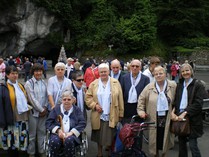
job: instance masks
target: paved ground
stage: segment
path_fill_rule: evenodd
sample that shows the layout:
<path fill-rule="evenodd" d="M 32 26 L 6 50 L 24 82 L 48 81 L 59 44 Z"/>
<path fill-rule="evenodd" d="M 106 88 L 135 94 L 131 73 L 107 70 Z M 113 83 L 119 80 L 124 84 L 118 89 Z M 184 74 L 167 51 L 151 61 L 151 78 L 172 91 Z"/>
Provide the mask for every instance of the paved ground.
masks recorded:
<path fill-rule="evenodd" d="M 208 153 L 209 137 L 209 125 L 205 125 L 204 128 L 205 135 L 204 133 L 203 137 L 198 140 L 199 144 L 199 147 L 201 151 L 202 155 L 202 157 L 208 157 Z M 86 129 L 89 141 L 89 148 L 88 152 L 87 157 L 96 157 L 97 153 L 97 147 L 95 143 L 90 141 L 91 127 L 89 119 L 90 115 L 89 117 L 90 112 L 88 112 L 88 123 Z M 196 78 L 199 79 L 200 79 L 206 82 L 207 89 L 209 89 L 209 73 L 205 72 L 197 72 L 195 75 Z M 176 138 L 175 143 L 175 147 L 171 150 L 168 153 L 168 157 L 177 157 L 178 155 L 178 141 Z M 47 76 L 48 78 L 53 75 L 53 70 L 50 70 Z M 7 157 L 7 155 L 1 151 L 0 152 L 0 157 Z M 107 156 L 107 152 L 105 150 L 103 153 L 103 156 Z M 19 79 L 20 82 L 24 83 L 23 78 Z M 145 152 L 147 152 L 146 144 L 145 146 L 144 144 L 145 149 L 144 147 Z M 191 154 L 189 154 L 189 157 L 191 157 Z M 23 155 L 20 156 L 23 157 Z"/>

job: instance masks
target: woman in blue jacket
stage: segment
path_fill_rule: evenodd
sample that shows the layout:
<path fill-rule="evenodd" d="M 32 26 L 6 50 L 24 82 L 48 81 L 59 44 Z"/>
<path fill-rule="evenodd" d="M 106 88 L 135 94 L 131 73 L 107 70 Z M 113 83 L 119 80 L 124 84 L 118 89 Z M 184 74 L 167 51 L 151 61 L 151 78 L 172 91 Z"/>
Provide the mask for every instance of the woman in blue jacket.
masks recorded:
<path fill-rule="evenodd" d="M 52 133 L 50 137 L 50 142 L 49 144 L 52 156 L 53 157 L 57 157 L 59 151 L 61 147 L 64 147 L 64 151 L 65 157 L 71 157 L 75 155 L 75 146 L 81 143 L 79 136 L 86 126 L 86 121 L 83 114 L 80 109 L 80 108 L 74 105 L 73 104 L 75 100 L 74 96 L 73 95 L 70 91 L 65 91 L 62 95 L 62 104 L 60 105 L 55 106 L 55 108 L 51 111 L 47 120 L 46 121 L 46 128 Z M 61 115 L 61 119 L 59 118 Z"/>

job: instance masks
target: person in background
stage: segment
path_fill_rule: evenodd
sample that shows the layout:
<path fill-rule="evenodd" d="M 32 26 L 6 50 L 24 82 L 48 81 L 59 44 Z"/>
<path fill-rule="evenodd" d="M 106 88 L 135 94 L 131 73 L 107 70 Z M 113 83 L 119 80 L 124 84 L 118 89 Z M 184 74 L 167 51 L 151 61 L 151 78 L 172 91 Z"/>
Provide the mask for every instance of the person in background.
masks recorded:
<path fill-rule="evenodd" d="M 171 67 L 172 65 L 170 60 L 166 66 L 167 74 L 167 78 L 170 79 L 171 79 Z"/>
<path fill-rule="evenodd" d="M 17 59 L 16 57 L 15 62 L 16 66 L 19 66 L 20 68 L 21 60 L 19 56 L 17 56 Z"/>
<path fill-rule="evenodd" d="M 46 75 L 48 68 L 48 67 L 46 59 L 43 57 L 43 62 L 42 60 L 44 70 L 43 73 L 45 80 L 47 77 L 47 73 Z"/>
<path fill-rule="evenodd" d="M 201 154 L 199 149 L 198 146 L 197 138 L 202 137 L 203 133 L 202 110 L 203 98 L 205 91 L 203 85 L 193 77 L 194 75 L 192 67 L 187 63 L 186 63 L 181 66 L 180 71 L 182 78 L 178 84 L 176 89 L 175 104 L 175 108 L 173 109 L 172 116 L 172 120 L 175 121 L 181 121 L 186 117 L 184 116 L 188 116 L 190 122 L 190 126 L 191 132 L 189 136 L 178 136 L 179 142 L 179 157 L 188 157 L 187 143 L 188 141 L 189 145 L 192 155 L 192 157 L 201 157 Z M 194 89 L 194 94 L 192 98 L 192 95 Z"/>
<path fill-rule="evenodd" d="M 140 94 L 145 87 L 150 82 L 149 78 L 141 73 L 141 62 L 137 59 L 135 59 L 131 61 L 130 66 L 130 72 L 129 72 L 122 77 L 121 85 L 123 93 L 124 105 L 124 117 L 122 121 L 123 124 L 128 123 L 130 122 L 133 115 L 137 115 L 137 109 L 136 111 L 137 105 L 137 101 Z"/>
<path fill-rule="evenodd" d="M 8 61 L 8 65 L 11 66 L 16 66 L 14 60 L 13 61 L 13 56 L 10 56 Z"/>
<path fill-rule="evenodd" d="M 4 62 L 3 58 L 0 57 L 0 81 L 5 79 L 5 70 L 6 66 Z"/>
<path fill-rule="evenodd" d="M 85 95 L 85 91 L 83 87 L 84 80 L 82 71 L 77 71 L 73 73 L 72 76 L 72 92 L 75 98 L 76 98 L 76 102 L 75 105 L 79 107 L 84 115 L 84 116 L 87 121 L 87 115 L 85 101 L 84 103 Z"/>
<path fill-rule="evenodd" d="M 149 132 L 149 150 L 150 154 L 156 157 L 160 156 L 165 157 L 168 150 L 174 146 L 174 136 L 170 131 L 170 125 L 171 120 L 170 120 L 172 109 L 172 105 L 174 101 L 176 88 L 176 83 L 173 81 L 169 81 L 166 77 L 166 71 L 163 67 L 159 66 L 156 66 L 153 72 L 155 79 L 155 81 L 147 85 L 141 93 L 138 100 L 137 111 L 138 115 L 146 121 L 153 122 L 155 122 L 157 126 L 156 129 L 150 129 Z"/>
<path fill-rule="evenodd" d="M 122 77 L 125 73 L 121 70 L 121 66 L 120 62 L 116 59 L 112 61 L 111 62 L 110 68 L 111 66 L 110 76 L 116 79 L 120 82 L 121 82 Z"/>
<path fill-rule="evenodd" d="M 74 59 L 72 58 L 68 58 L 67 61 L 65 73 L 65 75 L 68 79 L 72 79 L 71 78 L 72 73 L 75 71 L 74 65 L 73 67 Z"/>
<path fill-rule="evenodd" d="M 26 61 L 23 65 L 23 66 L 25 73 L 25 80 L 24 78 L 25 83 L 29 78 L 30 80 L 31 75 L 30 77 L 30 70 L 32 66 L 32 65 L 28 58 L 26 58 Z"/>
<path fill-rule="evenodd" d="M 64 153 L 65 157 L 74 157 L 75 155 L 75 146 L 79 145 L 81 142 L 79 137 L 81 133 L 85 128 L 86 126 L 86 122 L 84 117 L 79 107 L 74 105 L 73 104 L 75 99 L 73 95 L 70 91 L 65 91 L 62 95 L 62 103 L 61 105 L 57 105 L 50 113 L 46 121 L 46 128 L 51 132 L 49 145 L 50 147 L 52 157 L 57 157 L 61 147 L 64 147 Z M 62 118 L 58 120 L 58 116 L 61 116 Z"/>
<path fill-rule="evenodd" d="M 91 62 L 89 58 L 86 58 L 86 60 L 84 64 L 83 65 L 82 69 L 84 74 L 85 74 L 86 69 L 91 66 Z M 92 59 L 91 58 L 91 60 L 92 60 Z"/>
<path fill-rule="evenodd" d="M 61 103 L 61 96 L 63 92 L 67 90 L 71 91 L 72 89 L 72 81 L 64 76 L 65 72 L 65 68 L 66 68 L 64 63 L 60 62 L 58 62 L 55 66 L 55 76 L 53 76 L 50 78 L 49 78 L 47 87 L 48 97 L 51 109 L 52 107 L 53 109 L 56 105 L 60 105 Z"/>
<path fill-rule="evenodd" d="M 6 84 L 1 84 L 1 88 L 2 88 L 0 96 L 1 97 L 2 105 L 4 104 L 5 105 L 1 111 L 1 121 L 0 126 L 1 126 L 0 130 L 1 138 L 0 142 L 4 142 L 3 143 L 2 145 L 4 150 L 8 150 L 8 156 L 12 157 L 16 157 L 20 156 L 19 151 L 27 152 L 28 142 L 28 117 L 29 111 L 32 107 L 28 105 L 27 100 L 26 92 L 22 84 L 21 84 L 17 81 L 18 79 L 18 69 L 13 66 L 9 66 L 5 69 L 7 80 Z"/>
<path fill-rule="evenodd" d="M 98 67 L 97 67 L 95 62 L 92 61 L 91 66 L 90 67 L 86 69 L 86 71 L 84 75 L 84 81 L 86 84 L 87 90 L 89 86 L 91 82 L 92 82 L 96 79 L 100 77 L 99 76 Z"/>
<path fill-rule="evenodd" d="M 79 71 L 80 69 L 80 65 L 81 67 L 80 62 L 76 61 L 74 64 L 75 71 Z M 71 77 L 72 79 L 72 76 Z"/>
<path fill-rule="evenodd" d="M 116 129 L 116 124 L 122 119 L 124 112 L 123 96 L 120 84 L 116 79 L 110 77 L 109 74 L 109 67 L 107 64 L 103 63 L 98 66 L 98 67 L 100 78 L 92 82 L 89 87 L 86 93 L 85 101 L 87 106 L 91 109 L 91 121 L 92 129 L 91 140 L 97 143 L 98 151 L 97 157 L 101 157 L 102 155 L 103 146 L 110 148 L 111 144 L 112 144 Z"/>
<path fill-rule="evenodd" d="M 44 141 L 46 134 L 46 129 L 45 124 L 47 116 L 48 111 L 47 106 L 48 108 L 47 88 L 47 86 L 45 82 L 42 78 L 43 73 L 44 69 L 42 65 L 38 63 L 36 63 L 32 66 L 31 70 L 31 74 L 33 77 L 29 80 L 26 82 L 25 87 L 28 98 L 29 101 L 33 108 L 30 112 L 29 117 L 29 122 L 28 120 L 29 126 L 29 144 L 27 152 L 28 152 L 29 156 L 30 157 L 35 157 L 36 151 L 36 142 L 37 144 L 37 149 L 40 156 L 41 157 L 46 157 L 45 151 L 44 148 Z"/>
<path fill-rule="evenodd" d="M 160 59 L 158 57 L 152 56 L 150 59 L 150 63 L 148 68 L 147 69 L 143 71 L 143 74 L 148 77 L 149 77 L 151 83 L 152 82 L 154 81 L 154 76 L 153 72 L 155 67 L 159 65 L 160 65 Z"/>
<path fill-rule="evenodd" d="M 171 66 L 171 74 L 172 80 L 176 80 L 175 79 L 178 74 L 178 70 L 176 66 L 176 61 L 173 61 L 172 65 Z"/>

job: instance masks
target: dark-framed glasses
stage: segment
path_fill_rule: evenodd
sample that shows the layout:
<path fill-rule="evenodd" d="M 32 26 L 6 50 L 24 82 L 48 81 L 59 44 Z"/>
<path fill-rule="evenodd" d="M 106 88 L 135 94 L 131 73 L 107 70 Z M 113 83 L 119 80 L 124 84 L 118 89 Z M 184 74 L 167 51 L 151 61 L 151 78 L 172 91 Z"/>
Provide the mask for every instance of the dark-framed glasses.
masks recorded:
<path fill-rule="evenodd" d="M 75 81 L 80 82 L 82 81 L 83 83 L 84 79 L 78 79 Z"/>

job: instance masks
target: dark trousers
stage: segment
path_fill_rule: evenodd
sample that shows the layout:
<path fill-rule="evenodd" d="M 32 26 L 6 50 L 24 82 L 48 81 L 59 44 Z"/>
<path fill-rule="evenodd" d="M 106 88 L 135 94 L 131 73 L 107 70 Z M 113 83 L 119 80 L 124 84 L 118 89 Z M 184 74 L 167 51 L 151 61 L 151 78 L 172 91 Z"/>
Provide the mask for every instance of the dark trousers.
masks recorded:
<path fill-rule="evenodd" d="M 30 72 L 25 72 L 25 79 L 24 80 L 25 82 L 30 79 Z"/>
<path fill-rule="evenodd" d="M 201 157 L 200 151 L 198 147 L 197 138 L 190 138 L 182 136 L 179 136 L 179 157 L 188 157 L 187 142 L 189 142 L 189 146 L 192 154 L 192 157 Z"/>
<path fill-rule="evenodd" d="M 75 157 L 75 142 L 73 136 L 71 136 L 65 139 L 64 144 L 63 142 L 58 136 L 57 134 L 51 134 L 49 146 L 50 146 L 50 149 L 52 157 L 58 157 L 60 152 L 60 150 L 63 146 L 64 155 L 62 156 L 69 157 Z"/>

